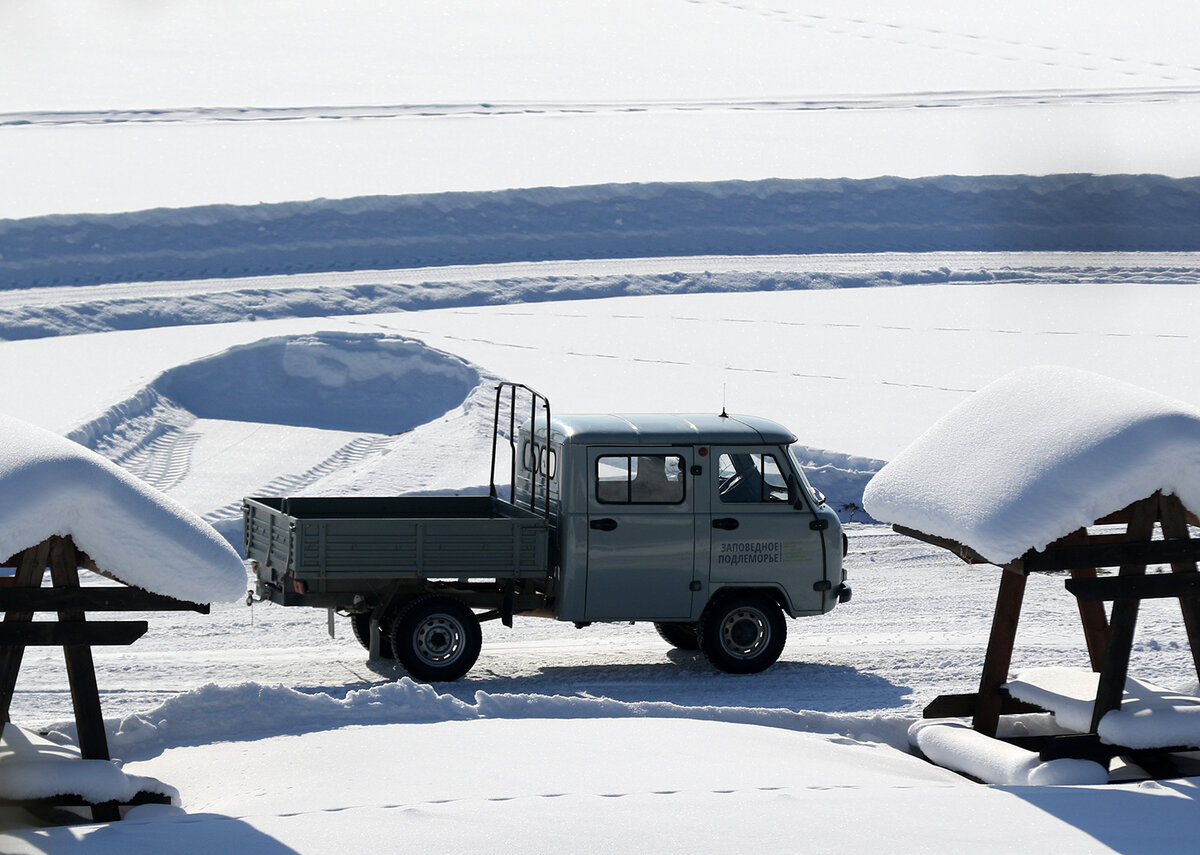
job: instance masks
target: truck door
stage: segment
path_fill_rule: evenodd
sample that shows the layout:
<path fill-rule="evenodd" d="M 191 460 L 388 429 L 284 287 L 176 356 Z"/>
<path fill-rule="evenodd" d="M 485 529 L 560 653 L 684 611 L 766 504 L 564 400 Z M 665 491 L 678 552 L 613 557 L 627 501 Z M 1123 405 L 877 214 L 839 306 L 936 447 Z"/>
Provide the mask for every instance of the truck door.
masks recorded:
<path fill-rule="evenodd" d="M 696 521 L 693 491 L 689 486 L 692 452 L 691 448 L 623 448 L 589 448 L 588 549 L 585 611 L 587 620 L 687 620 L 691 618 L 695 561 Z"/>
<path fill-rule="evenodd" d="M 821 532 L 810 527 L 816 516 L 806 506 L 799 510 L 790 503 L 786 474 L 790 469 L 781 449 L 758 447 L 713 447 L 706 477 L 710 478 L 709 522 L 711 535 L 710 571 L 713 588 L 725 585 L 784 588 L 797 612 L 822 611 L 823 593 L 813 587 L 825 574 Z"/>

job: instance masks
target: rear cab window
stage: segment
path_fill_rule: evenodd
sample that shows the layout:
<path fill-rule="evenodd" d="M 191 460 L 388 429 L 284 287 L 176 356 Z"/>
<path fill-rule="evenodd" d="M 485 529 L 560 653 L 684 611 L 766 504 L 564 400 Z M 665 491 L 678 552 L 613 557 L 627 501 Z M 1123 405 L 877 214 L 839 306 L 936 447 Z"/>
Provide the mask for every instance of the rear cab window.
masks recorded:
<path fill-rule="evenodd" d="M 683 456 L 668 454 L 624 455 L 605 455 L 598 458 L 594 478 L 595 497 L 600 504 L 682 504 L 686 498 L 685 466 Z"/>

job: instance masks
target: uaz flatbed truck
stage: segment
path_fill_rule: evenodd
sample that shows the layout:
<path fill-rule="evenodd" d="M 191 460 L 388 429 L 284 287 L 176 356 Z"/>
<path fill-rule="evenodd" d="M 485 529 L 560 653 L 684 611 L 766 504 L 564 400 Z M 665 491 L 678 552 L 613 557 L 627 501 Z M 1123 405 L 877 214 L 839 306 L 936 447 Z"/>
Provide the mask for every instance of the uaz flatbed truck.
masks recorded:
<path fill-rule="evenodd" d="M 789 446 L 797 439 L 781 425 L 762 418 L 734 415 L 589 415 L 553 417 L 547 399 L 523 384 L 502 383 L 497 387 L 490 495 L 453 497 L 337 497 L 245 498 L 243 544 L 256 576 L 256 596 L 282 605 L 326 608 L 348 616 L 357 638 L 375 654 L 394 657 L 415 679 L 455 680 L 471 669 L 481 648 L 480 621 L 499 619 L 511 627 L 516 616 L 548 617 L 582 626 L 595 622 L 653 622 L 663 639 L 677 648 L 702 651 L 716 668 L 731 673 L 758 673 L 775 662 L 785 645 L 788 617 L 822 614 L 851 599 L 842 564 L 847 545 L 837 515 L 807 481 Z M 496 484 L 497 457 L 506 449 L 509 460 L 509 498 L 500 498 Z"/>

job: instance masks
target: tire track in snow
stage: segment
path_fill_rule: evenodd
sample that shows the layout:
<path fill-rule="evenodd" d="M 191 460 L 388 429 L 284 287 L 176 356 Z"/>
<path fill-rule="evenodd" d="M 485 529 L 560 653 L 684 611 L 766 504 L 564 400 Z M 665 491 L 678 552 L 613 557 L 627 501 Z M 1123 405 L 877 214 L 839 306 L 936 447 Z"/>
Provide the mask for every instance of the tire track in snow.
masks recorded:
<path fill-rule="evenodd" d="M 370 105 L 312 105 L 284 107 L 226 106 L 211 107 L 76 111 L 31 111 L 0 113 L 0 127 L 100 125 L 356 120 L 417 119 L 462 117 L 483 118 L 520 116 L 732 112 L 827 112 L 997 107 L 1036 107 L 1048 105 L 1151 103 L 1200 100 L 1200 86 L 1179 85 L 1166 87 L 893 93 L 813 98 L 656 100 L 611 102 L 583 102 L 553 101 Z"/>
<path fill-rule="evenodd" d="M 904 47 L 941 51 L 1007 62 L 1032 62 L 1043 66 L 1095 72 L 1111 70 L 1130 77 L 1147 77 L 1176 82 L 1186 76 L 1195 76 L 1200 67 L 1167 63 L 1157 60 L 1126 57 L 1020 39 L 997 37 L 968 32 L 960 32 L 917 24 L 775 8 L 776 2 L 765 6 L 748 0 L 686 0 L 694 5 L 715 4 L 785 24 L 868 41 L 877 41 Z"/>
<path fill-rule="evenodd" d="M 367 435 L 355 439 L 335 451 L 321 462 L 301 473 L 280 476 L 252 491 L 254 495 L 286 496 L 312 484 L 339 469 L 359 463 L 368 458 L 386 453 L 396 438 L 391 436 Z M 242 503 L 240 499 L 205 513 L 202 518 L 210 524 L 242 518 Z"/>
<path fill-rule="evenodd" d="M 196 431 L 171 428 L 148 443 L 128 452 L 115 462 L 124 469 L 160 491 L 167 492 L 183 480 L 190 471 L 193 450 L 201 435 Z"/>

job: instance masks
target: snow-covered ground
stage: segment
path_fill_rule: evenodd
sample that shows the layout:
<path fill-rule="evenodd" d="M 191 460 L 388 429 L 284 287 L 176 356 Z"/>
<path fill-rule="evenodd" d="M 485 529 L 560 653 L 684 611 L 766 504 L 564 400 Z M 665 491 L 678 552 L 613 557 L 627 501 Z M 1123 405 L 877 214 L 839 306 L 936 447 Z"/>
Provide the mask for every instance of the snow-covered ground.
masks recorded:
<path fill-rule="evenodd" d="M 408 683 L 391 663 L 369 662 L 344 625 L 329 640 L 323 614 L 264 605 L 216 605 L 212 615 L 151 616 L 151 633 L 131 649 L 96 651 L 104 709 L 113 721 L 113 751 L 130 770 L 179 787 L 187 817 L 144 811 L 122 830 L 15 832 L 9 837 L 55 852 L 81 836 L 90 851 L 151 851 L 168 838 L 187 850 L 227 842 L 249 851 L 323 851 L 331 840 L 366 843 L 386 827 L 416 845 L 449 839 L 470 852 L 538 818 L 555 829 L 512 845 L 545 852 L 567 837 L 586 835 L 585 851 L 626 844 L 679 850 L 734 833 L 774 845 L 809 827 L 807 811 L 872 812 L 864 828 L 823 827 L 821 849 L 855 851 L 887 835 L 919 833 L 914 811 L 931 798 L 963 815 L 986 812 L 995 826 L 941 824 L 937 840 L 973 842 L 995 851 L 1048 838 L 1067 851 L 1135 850 L 1144 836 L 1111 819 L 1114 810 L 1159 818 L 1171 828 L 1155 838 L 1158 851 L 1187 851 L 1182 837 L 1196 830 L 1193 781 L 1106 790 L 988 789 L 941 772 L 907 755 L 905 731 L 934 695 L 975 689 L 998 576 L 874 526 L 851 523 L 848 566 L 856 598 L 829 616 L 798 621 L 780 663 L 764 674 L 738 679 L 712 671 L 702 658 L 670 650 L 647 625 L 571 627 L 529 618 L 510 630 L 488 624 L 481 659 L 469 677 L 433 691 Z M 1093 366 L 1145 382 L 1138 365 L 1186 363 L 1196 348 L 1189 313 L 1195 285 L 1111 282 L 1104 284 L 974 284 L 613 298 L 350 316 L 182 326 L 47 337 L 4 344 L 6 406 L 96 447 L 237 537 L 237 500 L 245 493 L 389 492 L 480 487 L 485 482 L 491 377 L 525 378 L 549 391 L 558 409 L 657 409 L 668 396 L 673 409 L 740 409 L 774 416 L 793 426 L 835 484 L 860 489 L 879 462 L 844 450 L 887 458 L 955 403 L 1010 366 L 1044 361 Z M 1055 577 L 1032 579 L 1015 661 L 1022 666 L 1087 665 L 1074 605 Z M 1176 610 L 1157 603 L 1143 611 L 1133 669 L 1156 683 L 1195 692 L 1195 676 Z M 12 714 L 17 722 L 70 732 L 70 704 L 58 651 L 29 650 Z M 714 353 L 710 342 L 765 328 L 799 334 Z M 362 407 L 363 400 L 440 393 L 424 412 Z M 1186 401 L 1200 399 L 1189 378 L 1165 372 L 1152 379 Z M 365 774 L 384 755 L 403 773 Z M 324 400 L 321 408 L 296 408 L 296 400 Z M 382 432 L 380 417 L 405 433 Z"/>
<path fill-rule="evenodd" d="M 1199 176 L 1200 80 L 1192 42 L 1200 13 L 1186 0 L 1159 0 L 1150 7 L 1109 0 L 1044 3 L 1020 0 L 989 8 L 956 8 L 931 0 L 845 4 L 794 0 L 621 0 L 534 8 L 513 0 L 416 0 L 399 5 L 376 0 L 237 3 L 229 0 L 203 5 L 93 5 L 81 0 L 57 0 L 53 4 L 13 3 L 0 12 L 0 79 L 7 81 L 0 120 L 0 162 L 23 165 L 5 174 L 0 216 L 116 211 L 212 203 L 252 203 L 372 195 L 629 182 L 952 174 L 1147 173 Z"/>
<path fill-rule="evenodd" d="M 1189 229 L 1194 182 L 1150 178 L 930 179 L 925 176 L 1074 173 L 1200 175 L 1194 4 L 1012 3 L 989 9 L 920 2 L 839 5 L 710 0 L 629 0 L 545 8 L 507 2 L 232 3 L 158 6 L 62 1 L 0 8 L 0 163 L 0 248 L 0 411 L 78 439 L 205 517 L 236 542 L 243 494 L 475 490 L 487 482 L 488 384 L 504 376 L 548 393 L 557 411 L 740 410 L 779 419 L 799 435 L 816 481 L 849 516 L 851 601 L 827 616 L 794 622 L 781 662 L 764 674 L 735 678 L 668 647 L 646 625 L 573 627 L 529 618 L 510 630 L 488 623 L 480 662 L 463 681 L 430 689 L 367 657 L 342 624 L 330 640 L 323 613 L 238 603 L 214 606 L 212 615 L 150 615 L 151 631 L 133 647 L 95 652 L 114 757 L 181 790 L 182 811 L 140 808 L 122 825 L 0 831 L 2 852 L 327 852 L 337 847 L 471 851 L 701 851 L 732 845 L 839 851 L 1193 852 L 1200 827 L 1196 779 L 1097 787 L 985 787 L 908 754 L 907 728 L 933 696 L 976 688 L 998 575 L 861 521 L 854 507 L 869 476 L 967 395 L 1014 368 L 1047 363 L 1086 368 L 1198 405 L 1196 320 L 1200 304 L 1200 244 Z M 1087 665 L 1074 605 L 1055 576 L 1031 578 L 1013 667 Z M 1161 687 L 1199 691 L 1176 606 L 1145 605 L 1131 671 Z M 28 650 L 12 712 L 15 722 L 71 736 L 71 707 L 59 651 Z M 770 223 L 817 198 L 777 179 L 833 178 L 820 191 L 843 201 L 829 255 L 800 255 Z M 971 220 L 975 242 L 955 243 L 966 199 L 1003 199 L 1005 205 Z M 844 181 L 888 174 L 918 178 L 900 189 Z M 1170 227 L 1176 254 L 1145 243 Z M 422 192 L 422 199 L 316 200 Z M 572 188 L 638 180 L 652 186 Z"/>

